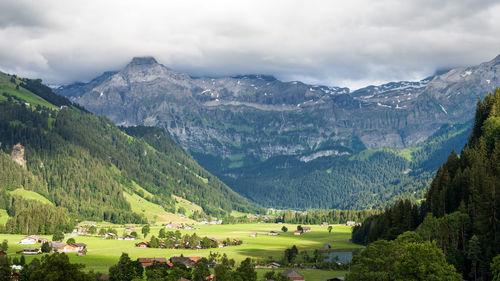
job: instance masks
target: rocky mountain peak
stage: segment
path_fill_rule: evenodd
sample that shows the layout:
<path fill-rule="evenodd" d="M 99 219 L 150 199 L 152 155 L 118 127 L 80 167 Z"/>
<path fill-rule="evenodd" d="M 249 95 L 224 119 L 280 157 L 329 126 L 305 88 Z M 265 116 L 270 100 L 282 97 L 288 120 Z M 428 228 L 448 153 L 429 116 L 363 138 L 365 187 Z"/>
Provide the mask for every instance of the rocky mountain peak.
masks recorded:
<path fill-rule="evenodd" d="M 314 149 L 312 144 L 330 143 L 345 143 L 354 136 L 367 148 L 404 147 L 424 140 L 446 123 L 465 122 L 473 118 L 477 99 L 492 91 L 500 82 L 500 64 L 488 62 L 475 66 L 457 68 L 421 81 L 401 81 L 363 88 L 352 92 L 347 88 L 331 87 L 306 84 L 298 81 L 282 82 L 271 76 L 254 74 L 214 78 L 194 77 L 168 69 L 151 57 L 135 57 L 127 67 L 110 77 L 93 81 L 87 85 L 77 84 L 59 89 L 58 93 L 68 97 L 95 113 L 106 115 L 118 124 L 158 126 L 164 127 L 183 147 L 226 156 L 239 153 L 251 153 L 263 158 L 279 155 L 294 155 L 306 150 Z M 290 142 L 283 143 L 284 133 Z M 303 137 L 307 130 L 307 138 Z"/>
<path fill-rule="evenodd" d="M 500 63 L 500 54 L 494 58 L 493 61 L 493 62 L 498 63 Z"/>
<path fill-rule="evenodd" d="M 158 64 L 158 63 L 154 57 L 148 56 L 144 56 L 146 57 L 134 57 L 130 63 L 128 64 L 131 65 L 151 65 Z"/>

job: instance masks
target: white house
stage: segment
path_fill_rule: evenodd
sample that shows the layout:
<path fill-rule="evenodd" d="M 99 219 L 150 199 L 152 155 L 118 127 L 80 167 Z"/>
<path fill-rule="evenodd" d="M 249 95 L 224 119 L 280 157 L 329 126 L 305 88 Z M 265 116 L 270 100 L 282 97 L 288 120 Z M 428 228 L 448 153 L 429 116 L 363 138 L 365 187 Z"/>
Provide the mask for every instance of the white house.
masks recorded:
<path fill-rule="evenodd" d="M 135 240 L 135 236 L 133 235 L 126 235 L 123 237 L 117 239 L 119 240 Z"/>
<path fill-rule="evenodd" d="M 37 240 L 35 238 L 27 236 L 27 237 L 22 238 L 19 243 L 20 244 L 24 245 L 31 244 L 36 244 L 37 242 Z"/>
<path fill-rule="evenodd" d="M 118 238 L 116 234 L 112 233 L 106 233 L 103 238 L 104 239 L 116 239 Z"/>
<path fill-rule="evenodd" d="M 31 255 L 40 253 L 40 249 L 32 248 L 27 248 L 23 249 L 23 254 L 27 255 Z"/>

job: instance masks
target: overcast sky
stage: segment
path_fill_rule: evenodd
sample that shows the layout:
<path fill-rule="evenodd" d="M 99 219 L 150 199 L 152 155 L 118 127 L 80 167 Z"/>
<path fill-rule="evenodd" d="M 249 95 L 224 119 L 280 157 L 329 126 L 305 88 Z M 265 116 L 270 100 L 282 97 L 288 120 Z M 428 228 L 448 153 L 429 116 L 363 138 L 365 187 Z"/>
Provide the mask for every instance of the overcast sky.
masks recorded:
<path fill-rule="evenodd" d="M 107 70 L 120 69 L 135 56 L 152 55 L 161 63 L 175 70 L 198 76 L 214 76 L 257 73 L 272 74 L 284 81 L 295 80 L 332 86 L 347 86 L 352 88 L 398 80 L 417 80 L 432 74 L 437 70 L 458 66 L 473 65 L 492 59 L 500 53 L 500 0 L 396 0 L 304 1 L 282 0 L 219 1 L 203 0 L 197 1 L 181 0 L 177 1 L 77 0 L 66 1 L 46 0 L 0 0 L 0 70 L 34 78 L 39 77 L 52 84 L 60 84 L 75 81 L 87 81 Z"/>

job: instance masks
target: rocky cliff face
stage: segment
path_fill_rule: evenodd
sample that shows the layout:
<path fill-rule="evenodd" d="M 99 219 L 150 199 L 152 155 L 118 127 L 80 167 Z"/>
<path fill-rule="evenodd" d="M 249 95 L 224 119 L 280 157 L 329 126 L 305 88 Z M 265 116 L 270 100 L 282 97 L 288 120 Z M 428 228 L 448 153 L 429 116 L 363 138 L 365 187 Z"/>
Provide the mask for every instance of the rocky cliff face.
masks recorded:
<path fill-rule="evenodd" d="M 26 161 L 24 157 L 25 153 L 25 148 L 19 143 L 18 143 L 12 147 L 11 158 L 12 160 L 23 167 L 27 166 L 26 165 Z"/>
<path fill-rule="evenodd" d="M 185 148 L 226 157 L 243 153 L 263 158 L 279 155 L 311 154 L 323 150 L 328 151 L 332 147 L 343 147 L 353 150 L 363 146 L 369 148 L 392 147 L 405 147 L 424 140 L 444 124 L 451 122 L 461 122 L 472 119 L 477 99 L 500 85 L 500 56 L 492 61 L 473 67 L 454 69 L 444 74 L 415 82 L 395 82 L 377 86 L 371 86 L 352 92 L 347 88 L 308 85 L 300 82 L 283 82 L 267 75 L 251 75 L 216 78 L 195 78 L 174 71 L 160 64 L 152 57 L 134 58 L 123 70 L 116 72 L 107 72 L 88 83 L 77 83 L 59 88 L 57 92 L 84 106 L 94 113 L 107 116 L 119 125 L 143 125 L 163 127 Z"/>

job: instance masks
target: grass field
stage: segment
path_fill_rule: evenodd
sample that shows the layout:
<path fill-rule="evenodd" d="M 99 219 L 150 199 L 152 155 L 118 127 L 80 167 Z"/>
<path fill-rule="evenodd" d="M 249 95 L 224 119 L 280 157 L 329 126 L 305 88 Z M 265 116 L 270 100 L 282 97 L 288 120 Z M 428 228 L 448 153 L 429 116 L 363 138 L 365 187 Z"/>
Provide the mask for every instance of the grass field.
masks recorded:
<path fill-rule="evenodd" d="M 15 195 L 17 195 L 23 197 L 24 199 L 31 200 L 35 200 L 41 202 L 45 204 L 49 204 L 53 205 L 53 203 L 43 196 L 35 192 L 27 190 L 20 188 L 10 192 L 10 194 Z"/>
<path fill-rule="evenodd" d="M 165 211 L 162 207 L 157 204 L 150 202 L 136 194 L 130 194 L 124 191 L 124 196 L 126 200 L 130 203 L 132 211 L 139 214 L 142 214 L 151 221 L 157 223 L 167 223 L 171 222 L 186 223 L 191 223 L 194 221 L 185 217 L 181 217 L 177 214 L 170 213 Z"/>
<path fill-rule="evenodd" d="M 311 226 L 313 230 L 301 236 L 294 236 L 292 230 L 296 229 L 296 225 L 285 224 L 290 231 L 277 236 L 269 236 L 265 234 L 272 230 L 280 231 L 282 224 L 255 223 L 255 224 L 219 225 L 199 225 L 196 230 L 180 230 L 183 234 L 196 232 L 200 236 L 206 236 L 219 239 L 228 238 L 238 238 L 244 241 L 242 245 L 222 248 L 198 250 L 138 248 L 134 245 L 140 241 L 104 240 L 96 236 L 83 236 L 75 237 L 76 242 L 82 242 L 87 244 L 88 252 L 86 256 L 80 257 L 72 253 L 68 255 L 72 262 L 86 264 L 86 270 L 92 270 L 102 272 L 107 272 L 110 266 L 116 263 L 122 252 L 128 253 L 134 259 L 141 257 L 168 257 L 181 255 L 188 256 L 208 256 L 210 251 L 214 252 L 225 253 L 230 257 L 240 262 L 247 257 L 258 259 L 263 259 L 271 256 L 279 260 L 285 249 L 295 245 L 302 251 L 307 250 L 322 249 L 325 243 L 330 243 L 333 249 L 353 249 L 363 247 L 349 242 L 352 228 L 341 225 L 335 225 L 331 234 L 328 233 L 327 228 L 316 225 Z M 9 248 L 7 252 L 11 255 L 26 246 L 16 244 L 24 235 L 8 235 L 0 234 L 0 242 L 4 239 L 9 240 Z M 305 274 L 312 277 L 316 275 L 335 277 L 332 271 L 310 271 L 304 270 Z M 150 235 L 158 236 L 159 226 L 152 226 Z M 258 232 L 258 237 L 249 237 L 250 232 Z M 122 235 L 124 228 L 118 228 L 118 234 Z M 264 274 L 265 270 L 259 270 L 259 274 Z M 27 257 L 28 262 L 34 257 Z M 322 280 L 313 278 L 307 280 Z M 136 229 L 139 234 L 140 229 Z"/>
<path fill-rule="evenodd" d="M 199 206 L 181 197 L 180 197 L 173 195 L 172 196 L 176 201 L 176 209 L 178 209 L 180 207 L 184 208 L 186 212 L 185 215 L 187 216 L 191 216 L 194 212 L 195 211 L 199 211 L 197 212 L 203 213 L 203 209 Z"/>
<path fill-rule="evenodd" d="M 347 271 L 343 271 L 321 270 L 312 270 L 302 269 L 304 270 L 297 269 L 293 269 L 297 272 L 304 276 L 307 281 L 314 281 L 318 280 L 323 281 L 336 277 L 343 276 L 347 273 Z M 263 280 L 265 272 L 271 271 L 268 269 L 256 269 L 258 276 L 258 280 Z M 274 271 L 279 272 L 285 271 L 282 269 L 280 269 Z"/>
<path fill-rule="evenodd" d="M 6 100 L 6 97 L 2 96 L 1 94 L 5 92 L 10 95 L 15 96 L 20 99 L 24 100 L 32 105 L 41 105 L 52 109 L 56 109 L 57 107 L 48 102 L 42 98 L 21 87 L 17 90 L 15 85 L 20 84 L 20 80 L 16 79 L 16 84 L 10 83 L 10 76 L 9 76 L 1 72 L 0 73 L 0 100 Z"/>

